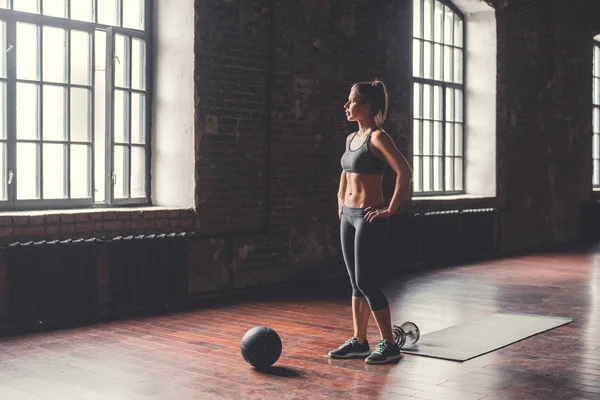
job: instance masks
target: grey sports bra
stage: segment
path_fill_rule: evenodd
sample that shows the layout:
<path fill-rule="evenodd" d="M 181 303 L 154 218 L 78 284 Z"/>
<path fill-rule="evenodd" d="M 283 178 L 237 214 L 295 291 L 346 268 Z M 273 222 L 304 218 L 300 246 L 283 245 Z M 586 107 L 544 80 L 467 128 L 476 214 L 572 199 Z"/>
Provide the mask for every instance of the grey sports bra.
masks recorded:
<path fill-rule="evenodd" d="M 347 147 L 341 159 L 341 165 L 344 171 L 361 174 L 383 174 L 387 165 L 387 164 L 375 156 L 369 149 L 369 144 L 373 130 L 371 131 L 361 146 L 355 150 L 351 150 L 350 147 L 353 140 L 357 133 L 354 134 L 349 142 Z"/>

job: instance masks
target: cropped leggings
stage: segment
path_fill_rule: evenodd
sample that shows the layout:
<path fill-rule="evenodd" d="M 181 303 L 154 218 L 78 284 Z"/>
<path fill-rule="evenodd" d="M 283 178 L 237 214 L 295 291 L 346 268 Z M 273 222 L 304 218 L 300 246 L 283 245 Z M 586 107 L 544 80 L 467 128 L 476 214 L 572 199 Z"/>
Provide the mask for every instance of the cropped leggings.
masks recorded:
<path fill-rule="evenodd" d="M 380 289 L 377 282 L 377 270 L 381 262 L 383 241 L 387 233 L 388 218 L 378 218 L 371 222 L 364 220 L 365 212 L 363 208 L 351 208 L 343 205 L 340 226 L 341 245 L 343 255 L 348 271 L 354 297 L 365 297 L 372 311 L 378 311 L 385 308 L 388 304 L 388 300 Z"/>

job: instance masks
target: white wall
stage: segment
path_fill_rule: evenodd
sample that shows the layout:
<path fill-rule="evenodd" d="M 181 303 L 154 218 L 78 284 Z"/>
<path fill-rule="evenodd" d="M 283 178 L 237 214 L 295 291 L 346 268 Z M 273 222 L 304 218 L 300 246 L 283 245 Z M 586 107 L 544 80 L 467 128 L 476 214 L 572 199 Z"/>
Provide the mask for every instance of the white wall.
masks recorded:
<path fill-rule="evenodd" d="M 161 206 L 193 208 L 194 204 L 195 181 L 194 176 L 194 49 L 194 0 L 176 0 L 177 6 L 173 6 L 174 0 L 154 0 L 154 78 L 152 142 L 152 178 L 151 185 L 153 205 Z"/>
<path fill-rule="evenodd" d="M 494 11 L 491 7 L 485 6 L 483 10 L 465 14 L 466 24 L 466 76 L 465 80 L 466 102 L 466 132 L 465 137 L 466 153 L 466 177 L 465 187 L 467 195 L 488 196 L 496 196 L 496 120 L 497 56 L 496 23 Z"/>

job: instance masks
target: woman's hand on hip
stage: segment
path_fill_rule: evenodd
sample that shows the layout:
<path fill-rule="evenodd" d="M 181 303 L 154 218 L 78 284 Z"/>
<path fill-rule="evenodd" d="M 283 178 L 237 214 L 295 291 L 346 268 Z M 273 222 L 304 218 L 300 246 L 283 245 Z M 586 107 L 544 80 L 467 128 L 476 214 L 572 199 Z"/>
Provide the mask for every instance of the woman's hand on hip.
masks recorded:
<path fill-rule="evenodd" d="M 378 218 L 387 218 L 393 215 L 393 212 L 391 211 L 387 208 L 382 207 L 380 208 L 368 207 L 366 208 L 365 209 L 365 214 L 364 219 L 370 222 Z"/>

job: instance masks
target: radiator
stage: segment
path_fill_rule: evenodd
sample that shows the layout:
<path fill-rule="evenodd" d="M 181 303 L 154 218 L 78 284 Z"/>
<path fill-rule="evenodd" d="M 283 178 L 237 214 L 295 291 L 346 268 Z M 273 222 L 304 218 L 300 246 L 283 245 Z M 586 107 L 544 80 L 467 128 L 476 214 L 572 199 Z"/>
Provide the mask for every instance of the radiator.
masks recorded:
<path fill-rule="evenodd" d="M 187 239 L 190 235 L 183 233 L 175 234 L 146 235 L 100 239 L 28 242 L 11 244 L 3 250 L 7 273 L 6 282 L 8 293 L 5 319 L 9 324 L 24 325 L 64 322 L 76 319 L 94 319 L 100 312 L 112 314 L 155 312 L 183 304 L 187 298 L 188 289 L 187 268 Z M 108 304 L 99 303 L 99 273 L 100 269 L 109 275 Z"/>
<path fill-rule="evenodd" d="M 580 209 L 580 232 L 581 238 L 584 243 L 589 243 L 594 244 L 600 242 L 600 202 L 594 201 L 582 203 Z"/>
<path fill-rule="evenodd" d="M 425 264 L 433 262 L 456 262 L 469 260 L 492 255 L 496 248 L 496 213 L 494 209 L 476 209 L 474 210 L 456 210 L 400 215 L 392 218 L 385 244 L 384 253 L 384 261 L 387 268 L 396 268 L 400 265 L 412 265 Z"/>
<path fill-rule="evenodd" d="M 11 244 L 4 250 L 7 266 L 8 305 L 7 310 L 9 324 L 38 324 L 47 322 L 62 321 L 83 317 L 88 317 L 96 313 L 98 302 L 98 285 L 97 244 L 95 239 L 85 240 L 43 241 Z"/>
<path fill-rule="evenodd" d="M 188 282 L 186 233 L 176 234 L 146 235 L 122 237 L 115 238 L 109 244 L 108 258 L 110 267 L 111 311 L 118 314 L 126 313 L 155 312 L 171 307 L 183 305 L 187 298 L 188 290 Z"/>

